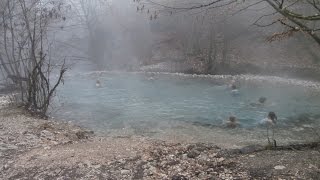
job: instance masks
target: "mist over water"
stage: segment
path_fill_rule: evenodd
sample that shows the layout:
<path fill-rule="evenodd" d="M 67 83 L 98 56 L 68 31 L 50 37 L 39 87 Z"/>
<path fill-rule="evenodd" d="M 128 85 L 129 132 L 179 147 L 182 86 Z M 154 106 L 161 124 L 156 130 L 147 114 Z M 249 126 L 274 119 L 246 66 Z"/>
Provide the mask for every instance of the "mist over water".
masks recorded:
<path fill-rule="evenodd" d="M 217 63 L 224 62 L 232 64 L 245 63 L 250 63 L 262 68 L 288 66 L 305 67 L 319 67 L 313 63 L 319 59 L 319 53 L 311 40 L 300 34 L 292 37 L 270 43 L 265 40 L 275 32 L 282 32 L 282 27 L 276 26 L 263 28 L 254 26 L 253 23 L 261 13 L 266 14 L 273 11 L 263 3 L 235 15 L 232 10 L 225 9 L 208 11 L 188 11 L 171 14 L 147 3 L 141 12 L 142 5 L 132 1 L 121 0 L 113 1 L 105 1 L 101 4 L 96 1 L 80 0 L 82 1 L 71 1 L 72 9 L 65 12 L 66 20 L 52 27 L 52 33 L 55 41 L 54 46 L 56 59 L 67 57 L 68 64 L 75 70 L 84 61 L 92 64 L 93 70 L 120 70 L 124 71 L 139 70 L 141 66 L 162 63 L 173 63 L 168 66 L 175 66 L 179 69 L 189 70 L 191 66 L 196 67 L 192 70 L 200 74 L 204 71 L 210 47 L 215 48 L 212 55 Z M 176 1 L 172 2 L 162 1 L 156 1 L 160 3 L 168 3 L 172 5 L 188 5 L 188 1 Z M 150 20 L 150 16 L 157 13 L 157 19 Z M 217 69 L 208 73 L 223 72 L 225 71 Z M 268 23 L 272 18 L 267 18 L 262 23 Z M 246 4 L 243 4 L 233 10 L 236 11 Z M 286 75 L 288 72 L 280 72 L 279 75 Z M 210 41 L 215 42 L 210 45 Z M 255 73 L 260 72 L 256 69 Z"/>
<path fill-rule="evenodd" d="M 101 134 L 113 136 L 124 135 L 139 135 L 163 139 L 170 139 L 200 141 L 230 142 L 230 144 L 256 143 L 265 140 L 265 127 L 258 124 L 272 110 L 278 115 L 277 127 L 283 143 L 302 141 L 314 137 L 314 130 L 319 124 L 320 94 L 311 92 L 303 86 L 278 85 L 265 83 L 253 84 L 242 82 L 238 85 L 240 89 L 240 96 L 233 96 L 226 87 L 230 80 L 223 80 L 218 83 L 206 78 L 128 73 L 138 71 L 164 71 L 203 74 L 234 74 L 246 72 L 257 74 L 279 75 L 289 78 L 293 74 L 299 76 L 295 71 L 289 73 L 280 69 L 295 67 L 301 68 L 310 67 L 315 69 L 320 66 L 315 63 L 319 58 L 319 53 L 312 40 L 300 34 L 279 41 L 267 42 L 267 38 L 276 32 L 282 32 L 282 26 L 260 28 L 252 25 L 261 13 L 267 14 L 274 11 L 262 3 L 238 14 L 228 8 L 211 11 L 184 11 L 171 13 L 156 6 L 123 0 L 110 1 L 97 5 L 95 1 L 87 1 L 73 1 L 72 10 L 66 14 L 66 22 L 62 22 L 63 30 L 54 36 L 58 39 L 54 47 L 58 50 L 57 56 L 67 56 L 70 68 L 65 79 L 65 85 L 59 88 L 58 99 L 63 105 L 53 116 L 76 122 Z M 242 127 L 232 130 L 224 128 L 224 122 L 230 116 L 236 116 Z M 257 107 L 250 105 L 257 102 L 260 96 L 267 97 L 266 105 Z M 217 65 L 207 69 L 210 56 Z M 187 2 L 164 2 L 173 5 L 187 5 Z M 94 73 L 97 71 L 119 71 L 124 73 Z M 268 23 L 272 18 L 267 17 L 263 22 Z M 239 10 L 247 4 L 244 4 L 234 9 Z M 97 80 L 101 83 L 101 87 L 96 87 Z M 164 66 L 160 70 L 153 67 Z M 275 66 L 278 71 L 271 71 Z"/>

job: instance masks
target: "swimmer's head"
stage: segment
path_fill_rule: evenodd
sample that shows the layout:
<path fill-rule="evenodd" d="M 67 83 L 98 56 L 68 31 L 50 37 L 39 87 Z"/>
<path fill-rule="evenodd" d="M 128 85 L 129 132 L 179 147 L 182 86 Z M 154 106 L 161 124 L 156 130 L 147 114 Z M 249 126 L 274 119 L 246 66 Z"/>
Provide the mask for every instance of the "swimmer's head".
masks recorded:
<path fill-rule="evenodd" d="M 234 84 L 232 84 L 231 87 L 232 91 L 233 90 L 237 89 L 236 85 Z"/>
<path fill-rule="evenodd" d="M 264 101 L 268 100 L 264 97 L 260 97 L 259 99 L 259 103 L 263 104 L 264 103 L 266 102 Z"/>
<path fill-rule="evenodd" d="M 230 116 L 229 119 L 229 121 L 233 123 L 236 122 L 236 117 L 234 116 Z"/>
<path fill-rule="evenodd" d="M 96 87 L 100 87 L 101 86 L 101 82 L 98 80 L 96 80 Z"/>
<path fill-rule="evenodd" d="M 272 120 L 274 122 L 278 121 L 277 120 L 277 117 L 275 113 L 273 112 L 269 112 L 268 114 L 268 118 Z"/>

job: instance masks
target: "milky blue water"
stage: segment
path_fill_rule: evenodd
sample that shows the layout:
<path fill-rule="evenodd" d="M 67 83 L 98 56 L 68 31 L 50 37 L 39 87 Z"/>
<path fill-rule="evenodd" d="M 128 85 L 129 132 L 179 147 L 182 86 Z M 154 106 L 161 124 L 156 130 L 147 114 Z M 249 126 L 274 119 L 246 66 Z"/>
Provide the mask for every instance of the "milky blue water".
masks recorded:
<path fill-rule="evenodd" d="M 156 75 L 154 76 L 142 74 L 118 74 L 107 73 L 105 74 L 97 74 L 70 76 L 66 78 L 65 83 L 59 90 L 59 99 L 63 106 L 55 115 L 62 118 L 73 121 L 90 128 L 97 132 L 106 133 L 113 131 L 120 131 L 124 129 L 131 129 L 132 133 L 143 134 L 143 132 L 152 132 L 155 134 L 169 129 L 180 124 L 187 124 L 209 128 L 223 128 L 223 123 L 228 117 L 232 115 L 237 117 L 243 129 L 249 129 L 260 128 L 259 122 L 266 117 L 269 111 L 274 111 L 278 117 L 278 121 L 277 126 L 284 128 L 309 127 L 319 124 L 320 104 L 320 94 L 310 92 L 305 87 L 291 86 L 279 86 L 272 84 L 257 85 L 244 83 L 238 83 L 239 89 L 239 95 L 233 95 L 227 87 L 227 82 L 221 83 L 214 82 L 207 79 Z M 261 106 L 253 106 L 252 103 L 257 103 L 260 96 L 267 97 L 266 103 Z M 101 81 L 101 87 L 96 87 L 96 80 Z"/>

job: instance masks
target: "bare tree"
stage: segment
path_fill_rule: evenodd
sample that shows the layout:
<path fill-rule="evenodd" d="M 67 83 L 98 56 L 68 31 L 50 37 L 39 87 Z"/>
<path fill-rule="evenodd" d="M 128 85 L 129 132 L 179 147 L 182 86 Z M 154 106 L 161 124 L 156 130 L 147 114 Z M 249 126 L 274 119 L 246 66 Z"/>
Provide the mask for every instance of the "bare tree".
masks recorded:
<path fill-rule="evenodd" d="M 262 14 L 260 17 L 259 16 L 254 24 L 258 26 L 263 27 L 279 24 L 284 26 L 287 28 L 284 32 L 276 33 L 268 39 L 269 41 L 278 40 L 292 35 L 297 32 L 301 32 L 306 34 L 312 38 L 320 46 L 320 39 L 319 35 L 320 27 L 319 23 L 320 17 L 320 0 L 307 0 L 303 1 L 295 0 L 256 0 L 247 2 L 243 1 L 245 6 L 239 9 L 235 9 L 235 12 L 231 15 L 234 15 L 238 13 L 248 9 L 250 7 L 265 3 L 265 4 L 274 9 L 274 12 L 270 14 Z M 214 0 L 199 2 L 195 5 L 194 4 L 190 5 L 186 4 L 182 5 L 168 5 L 162 2 L 160 3 L 154 0 L 140 0 L 136 2 L 157 6 L 163 10 L 161 11 L 171 12 L 175 12 L 195 10 L 204 11 L 210 10 L 233 5 L 240 3 L 235 0 Z M 265 18 L 272 18 L 273 16 L 275 20 L 269 23 L 265 24 L 261 24 L 258 22 Z"/>
<path fill-rule="evenodd" d="M 283 38 L 291 35 L 295 32 L 302 32 L 308 35 L 320 46 L 320 40 L 319 33 L 320 27 L 319 23 L 320 17 L 320 4 L 319 0 L 294 1 L 286 0 L 276 1 L 278 0 L 263 0 L 266 2 L 276 11 L 268 16 L 279 14 L 283 17 L 278 18 L 270 23 L 266 25 L 262 25 L 257 22 L 268 15 L 264 15 L 258 18 L 258 20 L 254 23 L 258 26 L 263 26 L 261 27 L 272 25 L 278 23 L 288 28 L 287 30 L 281 33 L 277 33 L 270 37 L 270 41 Z"/>
<path fill-rule="evenodd" d="M 63 2 L 61 1 L 22 0 L 5 0 L 1 2 L 0 6 L 2 17 L 1 22 L 0 37 L 4 40 L 0 44 L 0 52 L 1 70 L 4 76 L 8 77 L 9 81 L 13 82 L 20 89 L 20 95 L 18 98 L 22 103 L 26 109 L 43 117 L 46 117 L 46 113 L 56 89 L 63 80 L 63 76 L 66 71 L 64 60 L 61 65 L 56 65 L 56 63 L 52 63 L 52 58 L 50 54 L 50 41 L 48 37 L 48 25 L 64 18 L 61 15 L 63 8 Z M 55 82 L 51 82 L 51 72 L 58 67 L 59 67 L 58 77 Z"/>

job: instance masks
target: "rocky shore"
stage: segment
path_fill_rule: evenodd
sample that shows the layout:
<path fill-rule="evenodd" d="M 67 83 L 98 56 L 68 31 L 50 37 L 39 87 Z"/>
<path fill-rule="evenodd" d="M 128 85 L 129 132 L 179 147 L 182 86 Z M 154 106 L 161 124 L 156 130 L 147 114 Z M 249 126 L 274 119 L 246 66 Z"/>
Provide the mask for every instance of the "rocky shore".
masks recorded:
<path fill-rule="evenodd" d="M 213 144 L 206 144 L 202 143 L 190 144 L 170 143 L 143 137 L 97 137 L 93 132 L 70 123 L 38 119 L 30 116 L 21 109 L 8 104 L 6 100 L 2 98 L 0 112 L 0 179 L 170 179 L 174 180 L 197 179 L 318 179 L 320 175 L 320 149 L 319 144 L 304 148 L 284 148 L 276 150 L 267 150 L 262 146 L 249 146 L 238 149 L 223 149 Z"/>

